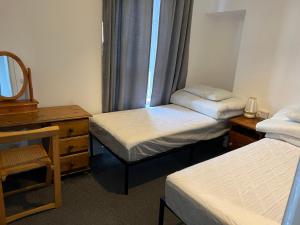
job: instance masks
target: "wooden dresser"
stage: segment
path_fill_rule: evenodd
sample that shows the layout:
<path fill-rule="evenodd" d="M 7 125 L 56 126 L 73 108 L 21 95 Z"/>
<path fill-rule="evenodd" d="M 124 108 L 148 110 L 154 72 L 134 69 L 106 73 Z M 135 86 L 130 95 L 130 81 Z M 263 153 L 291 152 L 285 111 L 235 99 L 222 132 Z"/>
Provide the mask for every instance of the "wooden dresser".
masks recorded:
<path fill-rule="evenodd" d="M 89 169 L 88 135 L 89 129 L 89 118 L 91 115 L 80 107 L 75 105 L 69 106 L 49 107 L 39 108 L 37 112 L 13 114 L 9 115 L 0 115 L 0 131 L 5 131 L 23 129 L 30 129 L 52 125 L 58 125 L 60 129 L 59 133 L 60 135 L 60 150 L 61 172 L 64 175 Z"/>

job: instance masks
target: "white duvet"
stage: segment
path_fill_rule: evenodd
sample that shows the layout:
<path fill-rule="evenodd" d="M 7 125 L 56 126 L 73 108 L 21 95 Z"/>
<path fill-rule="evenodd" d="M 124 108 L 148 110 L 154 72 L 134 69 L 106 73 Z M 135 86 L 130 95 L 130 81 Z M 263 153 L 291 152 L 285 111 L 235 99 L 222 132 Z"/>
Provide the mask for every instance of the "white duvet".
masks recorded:
<path fill-rule="evenodd" d="M 300 154 L 300 148 L 285 142 L 266 138 L 260 141 L 208 161 L 196 165 L 170 175 L 166 180 L 165 194 L 167 205 L 188 225 L 280 225 L 283 217 L 294 175 Z"/>

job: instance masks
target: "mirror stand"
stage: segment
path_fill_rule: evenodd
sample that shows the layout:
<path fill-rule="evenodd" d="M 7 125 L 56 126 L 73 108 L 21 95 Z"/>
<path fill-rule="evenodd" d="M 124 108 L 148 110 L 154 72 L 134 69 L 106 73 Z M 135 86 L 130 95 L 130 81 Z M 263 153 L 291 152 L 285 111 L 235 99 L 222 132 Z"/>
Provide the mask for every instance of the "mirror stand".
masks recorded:
<path fill-rule="evenodd" d="M 29 112 L 33 112 L 37 111 L 38 103 L 34 98 L 33 93 L 33 89 L 31 76 L 31 72 L 30 68 L 26 68 L 24 64 L 19 57 L 12 53 L 4 51 L 0 51 L 0 74 L 4 79 L 0 79 L 0 115 L 2 115 Z M 6 64 L 1 63 L 1 59 L 6 59 L 4 60 Z M 2 66 L 7 67 L 6 70 L 1 67 Z M 1 91 L 5 89 L 4 94 Z M 10 90 L 10 93 L 8 94 L 7 90 Z M 5 81 L 5 76 L 8 78 Z"/>

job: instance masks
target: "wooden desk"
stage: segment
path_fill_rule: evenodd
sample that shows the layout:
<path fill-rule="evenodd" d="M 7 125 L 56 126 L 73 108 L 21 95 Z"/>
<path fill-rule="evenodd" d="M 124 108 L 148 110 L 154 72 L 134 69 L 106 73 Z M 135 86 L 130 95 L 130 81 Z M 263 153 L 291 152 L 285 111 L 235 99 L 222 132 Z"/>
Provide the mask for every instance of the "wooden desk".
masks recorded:
<path fill-rule="evenodd" d="M 60 150 L 61 172 L 64 175 L 80 171 L 89 169 L 88 135 L 89 127 L 89 118 L 91 115 L 80 107 L 75 105 L 69 106 L 49 107 L 39 108 L 37 112 L 13 114 L 9 115 L 0 115 L 0 131 L 6 131 L 22 129 L 29 129 L 54 125 L 58 125 L 60 128 Z"/>

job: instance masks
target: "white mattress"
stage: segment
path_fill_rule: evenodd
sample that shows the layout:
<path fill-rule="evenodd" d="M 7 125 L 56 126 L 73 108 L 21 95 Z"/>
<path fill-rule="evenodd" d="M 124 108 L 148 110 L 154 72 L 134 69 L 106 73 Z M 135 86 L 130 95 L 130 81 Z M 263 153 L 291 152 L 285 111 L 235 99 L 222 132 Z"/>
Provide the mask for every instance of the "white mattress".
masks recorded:
<path fill-rule="evenodd" d="M 300 154 L 300 148 L 285 142 L 277 140 L 265 138 L 265 139 L 208 161 L 196 165 L 170 175 L 167 178 L 165 190 L 165 194 L 167 205 L 188 225 L 271 225 L 275 224 L 280 225 L 282 221 L 290 190 Z"/>
<path fill-rule="evenodd" d="M 100 114 L 93 116 L 90 121 L 90 131 L 105 145 L 116 154 L 127 161 L 136 161 L 178 147 L 193 143 L 202 140 L 208 140 L 223 135 L 227 130 L 225 122 L 219 121 L 194 111 L 174 104 L 168 105 L 139 109 Z"/>

